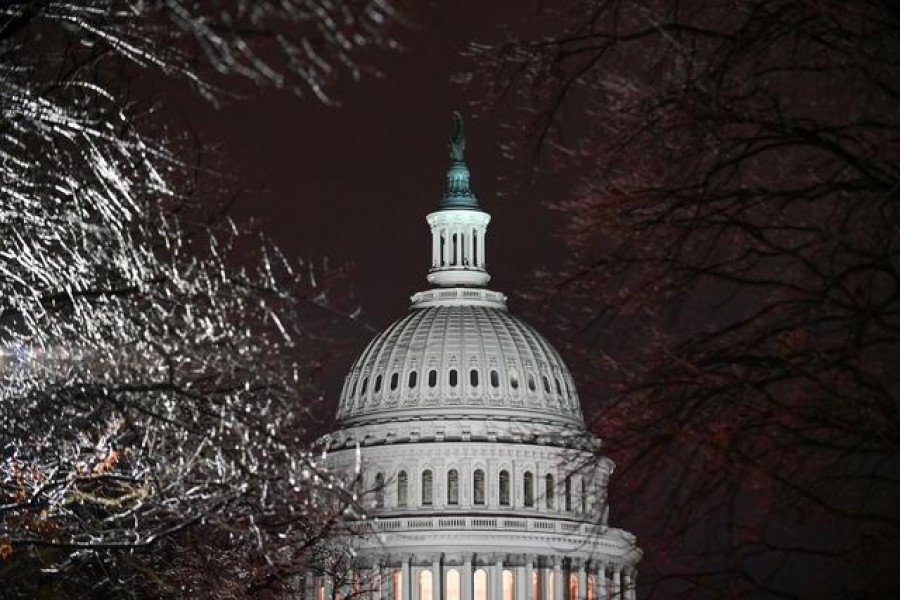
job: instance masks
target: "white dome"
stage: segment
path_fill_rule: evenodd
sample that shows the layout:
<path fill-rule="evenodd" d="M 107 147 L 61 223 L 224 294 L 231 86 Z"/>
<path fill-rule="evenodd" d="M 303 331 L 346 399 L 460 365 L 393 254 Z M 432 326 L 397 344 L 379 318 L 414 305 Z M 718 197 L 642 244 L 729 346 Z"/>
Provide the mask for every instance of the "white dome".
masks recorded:
<path fill-rule="evenodd" d="M 504 295 L 484 289 L 452 288 L 422 292 L 414 296 L 409 314 L 391 325 L 374 339 L 355 362 L 345 381 L 337 417 L 343 425 L 365 424 L 398 419 L 443 419 L 457 417 L 485 417 L 583 427 L 583 418 L 572 377 L 556 350 L 534 329 L 506 311 Z"/>

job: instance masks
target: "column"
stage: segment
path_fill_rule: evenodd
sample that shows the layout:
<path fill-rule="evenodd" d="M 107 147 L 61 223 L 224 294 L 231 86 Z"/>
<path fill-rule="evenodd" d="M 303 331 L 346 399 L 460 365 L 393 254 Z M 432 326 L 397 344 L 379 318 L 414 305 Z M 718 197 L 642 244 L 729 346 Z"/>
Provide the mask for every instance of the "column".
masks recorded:
<path fill-rule="evenodd" d="M 625 582 L 626 587 L 625 594 L 626 600 L 637 600 L 636 588 L 637 570 L 632 568 L 627 571 Z"/>
<path fill-rule="evenodd" d="M 618 565 L 613 565 L 612 574 L 613 583 L 612 588 L 612 599 L 619 600 L 621 597 L 621 567 Z"/>
<path fill-rule="evenodd" d="M 606 562 L 600 562 L 597 574 L 597 600 L 609 600 L 608 591 L 606 569 Z"/>
<path fill-rule="evenodd" d="M 539 567 L 539 587 L 541 595 L 541 598 L 535 600 L 553 600 L 553 590 L 550 589 L 551 581 L 550 572 L 551 574 L 551 568 L 544 563 Z"/>
<path fill-rule="evenodd" d="M 564 591 L 565 590 L 564 583 L 565 578 L 558 559 L 554 563 L 553 567 L 554 579 L 554 585 L 553 596 L 554 600 L 564 600 L 565 596 Z"/>
<path fill-rule="evenodd" d="M 395 600 L 394 579 L 394 567 L 389 565 L 385 570 L 383 574 L 382 596 L 383 600 Z"/>
<path fill-rule="evenodd" d="M 485 238 L 483 229 L 479 228 L 477 233 L 478 239 L 478 261 L 479 267 L 484 268 L 485 256 L 485 251 L 484 240 Z"/>
<path fill-rule="evenodd" d="M 440 266 L 440 228 L 432 228 L 432 268 Z"/>
<path fill-rule="evenodd" d="M 491 570 L 491 591 L 489 596 L 489 600 L 502 600 L 503 596 L 502 591 L 503 589 L 502 584 L 503 560 L 497 560 Z"/>
<path fill-rule="evenodd" d="M 581 562 L 577 568 L 578 588 L 578 600 L 587 600 L 587 579 L 586 570 L 584 562 Z"/>
<path fill-rule="evenodd" d="M 411 590 L 411 574 L 410 561 L 409 557 L 403 557 L 401 565 L 401 600 L 412 600 L 410 592 Z"/>
<path fill-rule="evenodd" d="M 473 600 L 473 569 L 471 556 L 467 556 L 465 559 L 464 566 L 462 571 L 461 592 L 461 600 Z"/>
<path fill-rule="evenodd" d="M 304 600 L 316 600 L 316 580 L 314 572 L 311 570 L 307 570 L 304 579 Z"/>
<path fill-rule="evenodd" d="M 434 560 L 432 564 L 432 596 L 433 600 L 444 600 L 444 595 L 443 572 L 441 562 L 441 557 L 439 554 Z"/>
<path fill-rule="evenodd" d="M 526 600 L 526 588 L 530 588 L 531 585 L 530 576 L 527 580 L 525 575 L 526 569 L 524 565 L 516 565 L 514 572 L 514 600 Z"/>
<path fill-rule="evenodd" d="M 539 600 L 534 598 L 533 597 L 533 556 L 527 556 L 524 568 L 524 583 L 522 587 L 524 588 L 524 600 Z"/>

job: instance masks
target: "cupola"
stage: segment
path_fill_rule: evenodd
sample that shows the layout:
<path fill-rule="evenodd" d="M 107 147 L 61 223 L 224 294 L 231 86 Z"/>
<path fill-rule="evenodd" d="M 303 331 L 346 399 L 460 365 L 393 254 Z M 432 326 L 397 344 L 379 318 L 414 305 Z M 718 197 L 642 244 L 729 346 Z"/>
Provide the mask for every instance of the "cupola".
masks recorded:
<path fill-rule="evenodd" d="M 437 211 L 430 213 L 427 217 L 432 236 L 432 263 L 427 279 L 431 284 L 442 287 L 484 287 L 491 279 L 485 268 L 485 234 L 491 216 L 482 210 L 470 186 L 470 173 L 464 158 L 465 142 L 462 118 L 458 112 L 453 112 L 450 147 L 451 164 L 447 173 L 447 187 Z"/>

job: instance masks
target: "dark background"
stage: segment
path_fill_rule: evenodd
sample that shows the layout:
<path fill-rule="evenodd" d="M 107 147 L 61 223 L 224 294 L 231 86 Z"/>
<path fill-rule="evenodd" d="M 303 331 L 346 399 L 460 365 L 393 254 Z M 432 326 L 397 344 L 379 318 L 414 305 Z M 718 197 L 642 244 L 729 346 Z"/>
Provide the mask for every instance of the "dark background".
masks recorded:
<path fill-rule="evenodd" d="M 524 308 L 517 294 L 534 288 L 534 271 L 557 268 L 563 256 L 554 232 L 562 217 L 544 205 L 565 192 L 565 183 L 539 173 L 526 157 L 515 162 L 502 156 L 501 146 L 511 135 L 497 124 L 499 114 L 471 109 L 465 87 L 450 80 L 473 66 L 461 53 L 473 41 L 498 41 L 505 25 L 539 15 L 540 5 L 530 2 L 478 2 L 465 1 L 418 10 L 396 33 L 404 51 L 375 53 L 361 61 L 379 73 L 367 73 L 358 81 L 342 81 L 330 92 L 338 105 L 329 107 L 312 98 L 300 99 L 287 91 L 269 90 L 250 98 L 232 101 L 216 110 L 188 94 L 178 104 L 179 115 L 195 129 L 201 141 L 214 147 L 213 157 L 243 192 L 231 213 L 239 222 L 251 225 L 275 241 L 289 257 L 349 268 L 349 273 L 339 303 L 345 309 L 356 304 L 362 308 L 357 329 L 349 328 L 346 347 L 317 377 L 325 392 L 323 416 L 334 409 L 343 374 L 373 334 L 405 314 L 410 294 L 428 287 L 425 279 L 430 259 L 430 236 L 425 219 L 442 197 L 447 167 L 451 111 L 458 110 L 464 114 L 467 140 L 466 158 L 472 173 L 472 186 L 483 207 L 492 215 L 486 246 L 491 288 L 509 294 L 512 311 Z"/>

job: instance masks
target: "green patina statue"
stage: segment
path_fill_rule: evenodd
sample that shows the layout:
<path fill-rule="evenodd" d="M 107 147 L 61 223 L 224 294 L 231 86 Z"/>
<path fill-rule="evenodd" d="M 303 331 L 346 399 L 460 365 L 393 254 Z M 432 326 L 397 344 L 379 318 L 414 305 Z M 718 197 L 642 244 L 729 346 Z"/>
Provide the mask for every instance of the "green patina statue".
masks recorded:
<path fill-rule="evenodd" d="M 455 161 L 464 161 L 465 141 L 463 126 L 463 120 L 461 115 L 458 111 L 454 111 L 452 115 L 452 129 L 450 150 L 451 158 Z"/>

